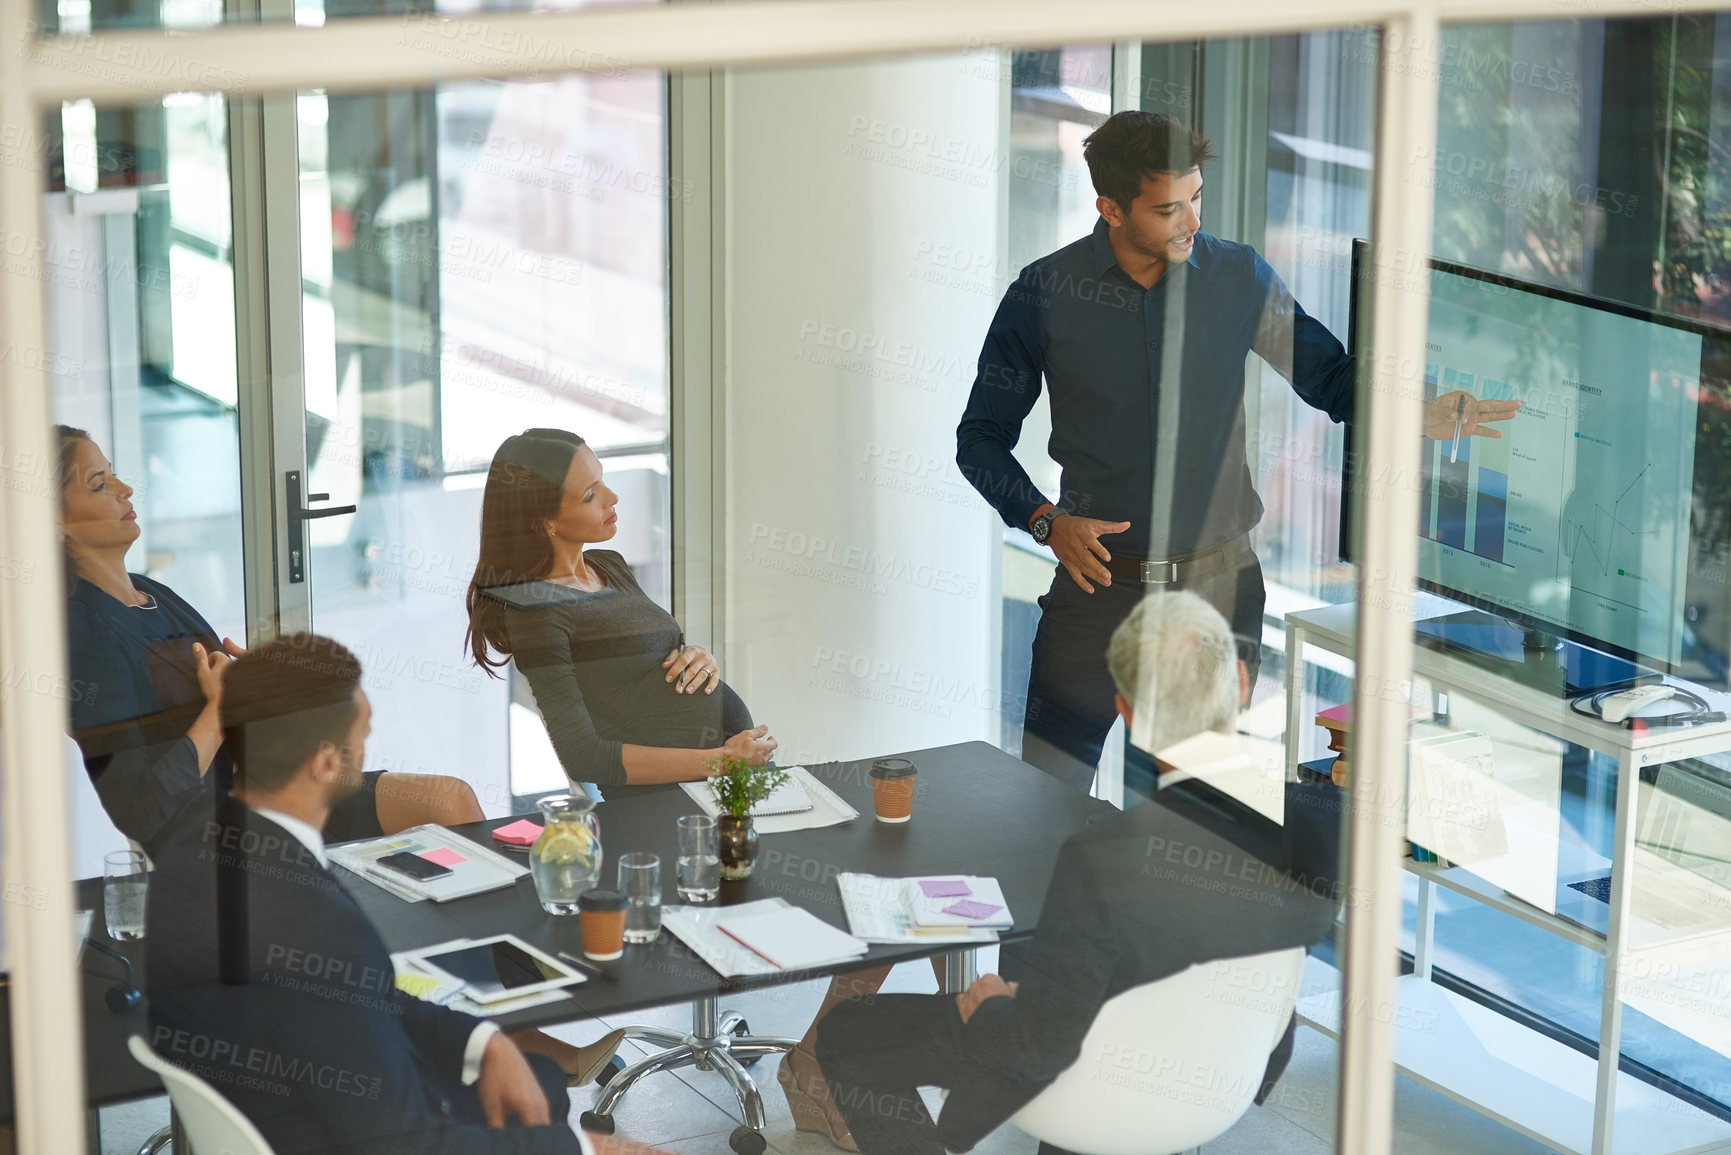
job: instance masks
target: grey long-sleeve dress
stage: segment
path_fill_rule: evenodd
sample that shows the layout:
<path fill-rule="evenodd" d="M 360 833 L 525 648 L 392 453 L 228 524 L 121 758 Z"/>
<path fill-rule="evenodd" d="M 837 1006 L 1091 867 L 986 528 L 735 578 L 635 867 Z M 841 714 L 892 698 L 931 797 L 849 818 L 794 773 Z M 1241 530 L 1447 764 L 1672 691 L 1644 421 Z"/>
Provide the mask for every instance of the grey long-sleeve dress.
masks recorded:
<path fill-rule="evenodd" d="M 590 550 L 584 558 L 606 578 L 606 588 L 589 593 L 544 580 L 492 588 L 485 592 L 505 605 L 505 629 L 516 666 L 527 680 L 563 768 L 573 781 L 597 784 L 607 797 L 621 797 L 671 786 L 627 786 L 621 751 L 623 744 L 692 749 L 715 747 L 754 724 L 744 702 L 724 683 L 713 694 L 676 692 L 661 664 L 671 650 L 685 642 L 678 621 L 644 594 L 623 558 L 614 551 Z"/>

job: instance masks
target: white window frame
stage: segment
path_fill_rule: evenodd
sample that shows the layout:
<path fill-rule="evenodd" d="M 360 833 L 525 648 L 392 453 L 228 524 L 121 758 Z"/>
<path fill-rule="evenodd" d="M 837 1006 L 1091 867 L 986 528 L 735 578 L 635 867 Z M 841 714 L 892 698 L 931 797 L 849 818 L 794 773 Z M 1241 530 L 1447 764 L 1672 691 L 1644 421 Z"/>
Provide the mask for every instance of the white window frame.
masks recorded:
<path fill-rule="evenodd" d="M 191 87 L 253 97 L 321 86 L 328 91 L 379 90 L 555 70 L 653 69 L 686 74 L 669 114 L 691 113 L 680 160 L 702 163 L 715 152 L 688 135 L 719 118 L 689 86 L 701 75 L 733 68 L 979 48 L 1263 36 L 1356 24 L 1382 26 L 1391 66 L 1382 71 L 1374 211 L 1379 251 L 1396 270 L 1420 268 L 1429 244 L 1432 206 L 1428 183 L 1408 181 L 1434 157 L 1439 24 L 1567 18 L 1579 9 L 1553 0 L 1438 0 L 1400 4 L 1362 0 L 1215 0 L 1203 6 L 1130 0 L 761 0 L 634 9 L 351 19 L 308 30 L 285 22 L 175 34 L 138 30 L 37 41 L 32 23 L 36 0 L 0 0 L 0 127 L 33 138 L 41 110 L 75 98 L 129 104 Z M 66 790 L 62 777 L 65 706 L 64 631 L 48 387 L 40 251 L 26 248 L 0 283 L 0 517 L 0 812 L 7 893 L 30 897 L 2 904 L 12 986 L 13 1073 L 19 1150 L 43 1155 L 84 1149 L 83 1037 L 72 922 Z M 1394 1005 L 1411 630 L 1405 606 L 1416 572 L 1417 506 L 1396 486 L 1369 494 L 1359 579 L 1357 734 L 1352 817 L 1337 1143 L 1341 1152 L 1388 1152 L 1392 1139 L 1393 1017 L 1376 1011 Z M 1383 352 L 1364 373 L 1367 477 L 1414 477 L 1419 466 L 1421 367 L 1427 305 L 1424 278 L 1382 276 L 1374 297 L 1373 347 Z M 676 525 L 693 534 L 699 562 L 713 533 L 713 514 L 694 507 L 719 460 L 706 424 L 724 360 L 687 342 L 675 362 Z M 42 152 L 0 141 L 0 238 L 41 236 Z M 723 314 L 711 267 L 675 273 L 675 309 L 692 324 L 712 326 Z M 1593 17 L 1714 11 L 1710 0 L 1595 0 Z M 682 223 L 676 253 L 713 252 L 715 214 Z M 677 587 L 687 613 L 714 604 L 715 578 L 688 574 Z M 1597 1112 L 1612 1111 L 1616 1056 L 1601 1059 Z M 1616 990 L 1615 960 L 1607 959 L 1607 998 Z"/>

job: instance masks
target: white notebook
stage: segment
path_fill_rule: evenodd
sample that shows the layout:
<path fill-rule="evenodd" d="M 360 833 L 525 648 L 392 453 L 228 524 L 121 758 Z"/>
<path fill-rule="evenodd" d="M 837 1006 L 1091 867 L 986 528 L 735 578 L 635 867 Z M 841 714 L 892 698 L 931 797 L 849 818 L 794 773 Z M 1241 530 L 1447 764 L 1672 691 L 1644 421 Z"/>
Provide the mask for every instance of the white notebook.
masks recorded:
<path fill-rule="evenodd" d="M 791 907 L 721 919 L 716 928 L 781 970 L 798 970 L 859 957 L 868 951 L 867 944 L 834 927 L 801 908 Z"/>
<path fill-rule="evenodd" d="M 806 813 L 814 810 L 814 803 L 795 771 L 804 772 L 802 767 L 789 768 L 789 777 L 768 796 L 754 805 L 750 811 L 752 818 Z M 720 809 L 708 780 L 682 784 L 688 794 L 711 815 L 719 815 Z"/>

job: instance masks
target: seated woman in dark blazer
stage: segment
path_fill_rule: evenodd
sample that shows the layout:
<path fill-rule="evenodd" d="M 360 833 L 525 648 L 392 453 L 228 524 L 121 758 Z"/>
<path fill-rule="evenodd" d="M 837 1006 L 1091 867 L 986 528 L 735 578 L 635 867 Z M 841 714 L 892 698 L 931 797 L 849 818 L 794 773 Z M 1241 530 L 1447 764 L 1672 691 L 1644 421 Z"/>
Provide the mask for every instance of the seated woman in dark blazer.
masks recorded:
<path fill-rule="evenodd" d="M 67 565 L 69 666 L 72 732 L 106 813 L 121 832 L 151 851 L 175 815 L 189 805 L 208 804 L 210 784 L 226 781 L 231 769 L 218 721 L 223 669 L 244 649 L 228 638 L 218 639 L 204 617 L 166 585 L 125 569 L 125 554 L 141 534 L 130 499 L 133 489 L 115 476 L 104 454 L 83 430 L 58 425 L 58 467 L 62 493 L 61 530 Z M 370 772 L 363 787 L 335 810 L 324 832 L 329 843 L 397 831 L 425 823 L 453 824 L 482 819 L 483 813 L 469 784 L 448 776 Z"/>
<path fill-rule="evenodd" d="M 617 533 L 616 494 L 603 483 L 601 463 L 581 437 L 559 429 L 533 429 L 506 439 L 493 458 L 482 500 L 480 551 L 468 595 L 471 654 L 490 673 L 513 657 L 530 686 L 559 759 L 573 783 L 595 783 L 609 799 L 705 778 L 712 759 L 725 752 L 763 765 L 778 746 L 765 725 L 755 725 L 743 701 L 722 681 L 717 661 L 704 647 L 687 644 L 678 622 L 644 594 L 618 552 L 584 548 L 610 540 Z M 858 1151 L 828 1092 L 813 1052 L 818 1021 L 838 1002 L 876 993 L 890 970 L 885 966 L 836 976 L 800 1046 L 779 1065 L 778 1078 L 799 1129 L 821 1132 L 843 1150 Z M 931 961 L 941 986 L 944 963 L 936 957 Z"/>

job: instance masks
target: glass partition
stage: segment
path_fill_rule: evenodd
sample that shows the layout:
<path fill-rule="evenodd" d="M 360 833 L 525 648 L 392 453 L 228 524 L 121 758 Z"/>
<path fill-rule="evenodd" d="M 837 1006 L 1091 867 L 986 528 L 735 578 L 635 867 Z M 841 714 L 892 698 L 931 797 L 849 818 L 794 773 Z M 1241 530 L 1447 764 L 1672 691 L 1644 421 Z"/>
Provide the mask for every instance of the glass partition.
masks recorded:
<path fill-rule="evenodd" d="M 1471 1032 L 1477 1049 L 1412 1038 L 1400 1066 L 1445 1087 L 1468 1088 L 1485 1110 L 1561 1148 L 1606 1150 L 1637 1135 L 1662 1135 L 1665 1151 L 1720 1141 L 1731 1131 L 1723 1012 L 1711 996 L 1730 943 L 1714 843 L 1723 794 L 1724 582 L 1716 531 L 1726 497 L 1715 477 L 1725 338 L 1713 300 L 1715 18 L 1477 25 L 1450 28 L 1425 59 L 1441 78 L 1436 153 L 1413 159 L 1413 178 L 1435 197 L 1433 262 L 1401 271 L 1427 281 L 1430 297 L 1423 384 L 1428 438 L 1417 477 L 1419 585 L 1407 820 L 1408 929 L 1413 969 L 1402 996 L 1434 1013 L 1438 1040 Z M 1383 268 L 1361 250 L 1354 310 L 1362 310 Z"/>
<path fill-rule="evenodd" d="M 358 512 L 308 524 L 314 627 L 368 647 L 395 704 L 379 713 L 383 768 L 466 777 L 494 810 L 567 781 L 517 673 L 498 683 L 466 659 L 464 596 L 478 559 L 477 528 L 489 462 L 504 438 L 538 426 L 578 431 L 609 468 L 610 481 L 631 514 L 616 543 L 651 600 L 668 606 L 666 134 L 662 80 L 654 76 L 595 77 L 579 74 L 541 80 L 455 84 L 433 91 L 333 96 L 311 91 L 298 96 L 308 487 Z"/>
<path fill-rule="evenodd" d="M 370 817 L 380 830 L 532 815 L 546 793 L 587 795 L 610 854 L 661 847 L 669 910 L 676 898 L 672 816 L 702 803 L 643 771 L 670 751 L 692 786 L 722 751 L 806 769 L 858 813 L 828 840 L 763 824 L 756 874 L 728 899 L 780 898 L 847 927 L 838 874 L 872 871 L 965 873 L 944 847 L 976 842 L 1018 923 L 974 960 L 1036 1001 L 1054 981 L 1052 925 L 1150 951 L 1175 913 L 1226 934 L 1195 947 L 1197 1029 L 1181 1038 L 1087 1034 L 1065 1070 L 1126 1094 L 1099 1118 L 1171 1120 L 1176 1103 L 1225 1116 L 1230 1142 L 1320 1152 L 1333 1143 L 1341 1014 L 1374 1014 L 1397 1033 L 1397 1150 L 1439 1133 L 1487 1152 L 1656 1132 L 1705 1145 L 1726 1131 L 1723 992 L 1725 762 L 1711 721 L 1725 677 L 1717 433 L 1723 390 L 1714 266 L 1715 21 L 1452 28 L 1439 46 L 1441 135 L 1435 157 L 1398 158 L 1437 199 L 1433 266 L 1375 251 L 1377 67 L 1430 57 L 1357 28 L 1253 40 L 1001 50 L 716 75 L 712 167 L 693 173 L 669 155 L 679 122 L 663 75 L 558 75 L 390 92 L 296 94 L 291 148 L 301 380 L 241 385 L 236 305 L 227 104 L 181 95 L 147 108 L 62 110 L 49 227 L 104 253 L 101 275 L 51 286 L 57 416 L 90 432 L 71 477 L 118 476 L 139 519 L 116 571 L 179 596 L 218 639 L 243 629 L 246 544 L 287 527 L 242 519 L 239 478 L 274 478 L 282 462 L 241 459 L 243 410 L 296 401 L 307 509 L 304 551 L 311 625 L 355 657 L 366 702 Z M 1346 890 L 1339 856 L 1353 775 L 1359 590 L 1418 606 L 1408 746 L 1401 993 L 1393 1006 L 1354 1007 L 1339 972 L 1338 918 L 1388 899 Z M 85 762 L 208 732 L 186 628 L 142 676 L 161 701 L 132 714 L 72 719 L 67 778 L 84 794 L 77 870 L 99 942 L 144 959 L 175 942 L 104 937 L 99 854 L 141 834 Z M 1374 295 L 1388 282 L 1427 285 L 1432 356 L 1408 381 L 1428 406 L 1418 474 L 1405 481 L 1367 468 L 1357 426 L 1391 371 L 1368 343 Z M 727 1143 L 746 1111 L 717 1071 L 683 1069 L 610 1102 L 584 1087 L 569 1102 L 615 1119 L 618 1136 L 691 1152 Z M 691 991 L 590 1002 L 517 1020 L 564 1062 L 624 1025 L 687 1033 Z M 521 613 L 520 586 L 577 606 L 629 592 L 639 619 L 564 635 L 553 661 L 525 619 L 480 638 L 501 679 L 473 661 L 472 595 Z M 822 1103 L 808 1059 L 763 1056 L 764 1136 L 778 1151 L 826 1144 L 858 1102 Z M 794 982 L 741 983 L 710 1027 L 806 1039 L 832 988 L 822 965 Z M 698 397 L 673 372 L 672 288 L 702 248 L 717 264 L 694 306 L 714 324 L 712 422 L 679 430 Z M 1115 187 L 1096 133 L 1130 112 L 1173 114 L 1210 140 Z M 1598 692 L 1652 673 L 1700 698 L 1703 717 L 1637 731 L 1581 716 Z M 1358 578 L 1364 520 L 1416 502 L 1420 591 Z M 1197 1057 L 1227 1019 L 1295 1032 L 1281 1077 L 1252 1109 L 1270 1054 Z M 709 976 L 669 926 L 659 943 L 627 947 L 613 983 Z M 894 755 L 918 767 L 910 824 L 879 822 L 871 762 Z M 1609 64 L 1640 58 L 1674 80 L 1648 94 L 1667 130 L 1648 142 Z M 521 876 L 508 929 L 543 947 L 581 943 Z M 359 869 L 336 877 L 394 929 L 471 908 L 395 903 Z M 877 991 L 925 995 L 972 977 L 906 951 Z M 1048 1135 L 1026 1115 L 985 1146 L 1086 1145 L 1062 1110 Z M 717 589 L 713 621 L 674 601 L 675 550 Z M 676 539 L 673 494 L 699 492 L 716 518 L 712 539 Z M 664 641 L 717 695 L 683 702 L 660 671 Z M 542 554 L 511 563 L 486 519 L 509 514 Z M 158 1106 L 104 1120 L 128 1144 L 167 1118 Z M 1611 1106 L 1594 1058 L 1611 1025 L 1622 1061 Z M 698 243 L 670 227 L 688 209 L 718 230 Z M 661 1045 L 644 1030 L 620 1052 L 632 1062 Z M 119 651 L 87 632 L 75 662 Z M 509 509 L 514 486 L 555 504 Z"/>
<path fill-rule="evenodd" d="M 1344 588 L 1346 570 L 1314 551 L 1328 517 L 1278 496 L 1305 484 L 1286 464 L 1295 424 L 1317 444 L 1360 403 L 1345 342 L 1349 269 L 1305 260 L 1363 229 L 1370 124 L 1315 128 L 1362 99 L 1370 63 L 1334 50 L 1370 39 L 1345 33 L 1282 48 L 1287 88 L 1208 86 L 1204 74 L 1262 60 L 1267 43 L 1079 46 L 727 72 L 702 120 L 672 124 L 666 76 L 586 73 L 358 94 L 303 89 L 287 118 L 262 117 L 265 169 L 293 157 L 293 188 L 241 200 L 245 228 L 229 224 L 229 107 L 201 96 L 127 112 L 67 107 L 61 196 L 72 219 L 105 180 L 87 169 L 111 125 L 141 204 L 158 201 L 170 284 L 199 284 L 197 303 L 51 300 L 63 332 L 85 311 L 133 321 L 145 350 L 91 387 L 59 386 L 63 416 L 159 392 L 205 423 L 130 466 L 116 421 L 62 437 L 74 675 L 104 686 L 95 710 L 73 711 L 71 782 L 92 795 L 77 836 L 141 845 L 155 863 L 144 938 L 102 910 L 101 856 L 78 868 L 94 941 L 139 965 L 148 999 L 88 1037 L 104 1063 L 116 1022 L 155 1034 L 164 1058 L 216 1078 L 186 1040 L 257 1029 L 294 1061 L 340 1057 L 239 1014 L 217 1029 L 207 997 L 238 934 L 198 857 L 212 829 L 270 829 L 294 862 L 247 892 L 255 907 L 285 900 L 279 878 L 333 879 L 374 926 L 339 943 L 318 918 L 284 918 L 233 998 L 314 1023 L 354 991 L 294 970 L 313 953 L 394 971 L 373 1002 L 441 992 L 437 970 L 376 955 L 454 937 L 463 910 L 545 952 L 583 955 L 581 919 L 546 913 L 613 879 L 612 855 L 661 852 L 667 926 L 554 1010 L 506 1016 L 513 1045 L 606 1081 L 613 1028 L 630 1028 L 623 1062 L 673 1042 L 767 1035 L 755 1075 L 772 1107 L 761 1119 L 713 1068 L 658 1075 L 624 1095 L 584 1087 L 569 1097 L 589 1125 L 674 1150 L 763 1138 L 786 1151 L 857 1131 L 863 1150 L 887 1141 L 857 1108 L 880 1076 L 831 1056 L 816 1024 L 829 1010 L 867 1030 L 878 992 L 977 999 L 1011 990 L 1038 1016 L 1085 988 L 1070 1051 L 1027 1058 L 1076 1087 L 1113 1087 L 1112 1126 L 1144 1131 L 1183 1103 L 1192 1132 L 1293 1149 L 1327 1148 L 1338 1059 L 1344 785 L 1314 736 L 1313 716 L 1351 695 L 1352 636 L 1296 652 L 1287 615 Z M 824 964 L 715 995 L 715 970 L 678 930 L 672 816 L 714 801 L 702 779 L 730 758 L 785 767 L 810 812 L 833 810 L 834 832 L 760 818 L 757 866 L 721 900 L 788 902 L 864 937 L 838 876 L 896 874 L 895 927 L 978 922 L 978 954 L 933 952 L 906 929 L 864 969 Z M 670 224 L 686 210 L 712 220 L 713 421 L 675 435 L 671 344 L 670 283 L 701 256 Z M 272 496 L 269 516 L 223 522 L 235 544 L 155 559 L 157 527 L 212 518 L 223 454 Z M 259 636 L 224 656 L 221 592 L 250 585 L 303 605 L 317 639 Z M 266 278 L 294 304 L 236 312 L 254 225 L 272 243 L 299 238 L 298 276 Z M 315 1094 L 285 1117 L 277 1078 L 220 1088 L 282 1143 L 337 1101 Z M 234 366 L 293 317 L 303 370 L 251 381 Z M 713 538 L 674 539 L 673 473 L 712 496 Z M 1087 1145 L 1063 1096 L 1050 1131 L 1028 1116 L 987 1143 Z M 674 550 L 718 590 L 712 622 L 673 601 Z M 1312 126 L 1280 123 L 1301 172 L 1281 173 L 1267 119 L 1301 87 Z M 527 816 L 548 823 L 524 859 L 469 822 Z M 674 165 L 670 137 L 723 121 L 707 171 Z M 444 905 L 434 888 L 499 858 L 501 887 Z M 1186 1038 L 1122 1031 L 1176 1000 L 1199 1016 Z M 151 1075 L 121 1058 L 100 1103 L 148 1094 Z M 139 1141 L 164 1118 L 156 1107 L 104 1116 L 111 1135 Z M 295 431 L 241 445 L 240 430 L 260 411 Z M 419 1076 L 357 1068 L 392 1102 Z M 267 576 L 243 571 L 290 533 L 289 563 Z M 901 757 L 914 765 L 913 790 L 877 775 L 873 761 Z M 155 461 L 167 480 L 135 501 L 125 482 Z M 1356 164 L 1308 169 L 1317 149 L 1351 152 Z M 941 1027 L 956 1002 L 934 996 L 917 1013 Z M 554 792 L 580 799 L 542 816 L 534 802 Z"/>

